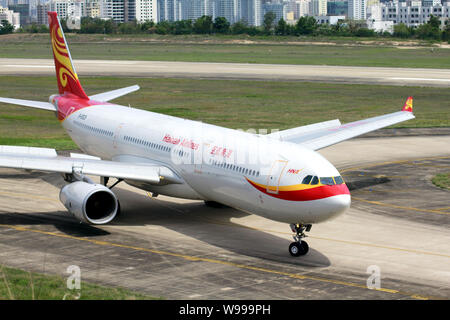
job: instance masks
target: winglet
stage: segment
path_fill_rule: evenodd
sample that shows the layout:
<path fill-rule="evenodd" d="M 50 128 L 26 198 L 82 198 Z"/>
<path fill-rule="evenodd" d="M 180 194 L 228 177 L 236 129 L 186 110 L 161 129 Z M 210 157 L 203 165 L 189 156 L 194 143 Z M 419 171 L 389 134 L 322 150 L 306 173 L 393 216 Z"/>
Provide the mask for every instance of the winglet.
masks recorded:
<path fill-rule="evenodd" d="M 409 96 L 411 97 L 408 97 L 402 109 L 402 111 L 413 112 L 413 97 Z"/>

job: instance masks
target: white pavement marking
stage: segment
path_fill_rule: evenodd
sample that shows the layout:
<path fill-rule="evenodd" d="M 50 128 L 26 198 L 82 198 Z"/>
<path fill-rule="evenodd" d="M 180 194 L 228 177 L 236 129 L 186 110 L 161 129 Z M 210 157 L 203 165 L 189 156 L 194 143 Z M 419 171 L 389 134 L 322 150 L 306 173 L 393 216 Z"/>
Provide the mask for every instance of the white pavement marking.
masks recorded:
<path fill-rule="evenodd" d="M 401 80 L 418 81 L 439 81 L 450 82 L 450 79 L 445 79 L 427 78 L 410 78 L 394 77 L 389 79 L 396 80 Z"/>

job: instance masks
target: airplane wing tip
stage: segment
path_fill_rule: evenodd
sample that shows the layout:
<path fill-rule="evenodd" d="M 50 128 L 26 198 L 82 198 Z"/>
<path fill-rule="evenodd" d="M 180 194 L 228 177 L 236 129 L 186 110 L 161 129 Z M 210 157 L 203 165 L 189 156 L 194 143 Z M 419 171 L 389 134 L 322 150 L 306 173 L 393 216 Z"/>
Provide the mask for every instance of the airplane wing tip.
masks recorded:
<path fill-rule="evenodd" d="M 413 97 L 411 96 L 409 96 L 406 101 L 401 111 L 404 111 L 413 113 Z"/>

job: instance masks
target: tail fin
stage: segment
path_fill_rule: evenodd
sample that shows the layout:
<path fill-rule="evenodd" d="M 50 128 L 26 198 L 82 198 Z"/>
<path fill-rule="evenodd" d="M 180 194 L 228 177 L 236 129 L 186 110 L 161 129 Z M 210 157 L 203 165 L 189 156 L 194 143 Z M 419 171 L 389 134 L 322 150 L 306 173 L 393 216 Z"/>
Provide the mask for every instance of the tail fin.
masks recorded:
<path fill-rule="evenodd" d="M 411 97 L 408 97 L 402 109 L 402 111 L 414 112 L 413 111 L 413 97 L 409 96 Z"/>
<path fill-rule="evenodd" d="M 55 66 L 59 92 L 60 94 L 71 93 L 83 99 L 89 99 L 82 87 L 78 79 L 71 57 L 61 25 L 56 12 L 48 12 L 50 33 Z"/>

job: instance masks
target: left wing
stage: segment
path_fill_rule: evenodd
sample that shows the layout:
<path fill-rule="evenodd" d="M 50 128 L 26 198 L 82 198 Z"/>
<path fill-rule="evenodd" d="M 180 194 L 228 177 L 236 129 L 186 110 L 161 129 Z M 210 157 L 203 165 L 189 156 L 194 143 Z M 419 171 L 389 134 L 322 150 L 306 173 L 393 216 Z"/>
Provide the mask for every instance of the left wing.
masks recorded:
<path fill-rule="evenodd" d="M 102 160 L 88 157 L 69 157 L 57 156 L 55 149 L 12 146 L 0 146 L 0 167 L 35 170 L 64 173 L 73 173 L 134 180 L 147 182 L 157 184 L 163 179 L 175 183 L 180 183 L 180 178 L 168 168 L 163 166 L 138 163 L 134 163 Z M 161 173 L 165 174 L 162 177 Z"/>
<path fill-rule="evenodd" d="M 415 118 L 412 112 L 413 98 L 409 97 L 406 102 L 401 111 L 362 120 L 341 125 L 340 123 L 336 122 L 334 126 L 315 127 L 314 130 L 305 131 L 298 129 L 296 130 L 292 129 L 281 131 L 274 134 L 270 134 L 269 137 L 276 138 L 279 140 L 288 141 L 302 145 L 313 150 L 318 150 L 338 143 L 363 134 L 385 127 L 401 122 Z"/>

